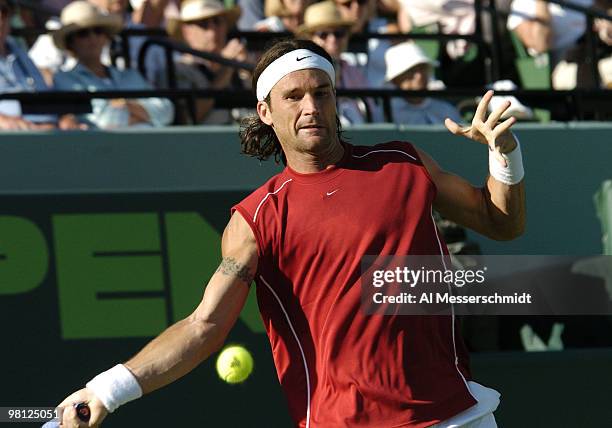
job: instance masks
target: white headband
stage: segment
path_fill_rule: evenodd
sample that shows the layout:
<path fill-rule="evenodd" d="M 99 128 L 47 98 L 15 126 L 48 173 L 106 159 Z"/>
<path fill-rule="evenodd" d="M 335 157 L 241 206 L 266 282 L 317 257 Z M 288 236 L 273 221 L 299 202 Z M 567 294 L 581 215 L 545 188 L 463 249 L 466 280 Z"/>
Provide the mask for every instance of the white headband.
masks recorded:
<path fill-rule="evenodd" d="M 305 69 L 319 69 L 327 73 L 332 83 L 332 87 L 335 87 L 335 71 L 333 65 L 325 58 L 307 49 L 297 49 L 281 56 L 272 62 L 261 74 L 257 82 L 257 88 L 256 92 L 258 101 L 263 101 L 268 95 L 275 84 L 288 74 L 295 71 Z"/>

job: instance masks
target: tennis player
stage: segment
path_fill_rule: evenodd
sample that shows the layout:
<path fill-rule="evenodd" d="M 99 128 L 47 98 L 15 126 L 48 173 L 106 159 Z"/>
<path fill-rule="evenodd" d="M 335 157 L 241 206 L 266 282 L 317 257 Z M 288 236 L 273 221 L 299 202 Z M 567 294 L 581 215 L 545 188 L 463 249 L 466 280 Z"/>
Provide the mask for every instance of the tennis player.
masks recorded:
<path fill-rule="evenodd" d="M 98 375 L 60 404 L 65 407 L 63 427 L 95 426 L 121 405 L 175 381 L 220 349 L 243 307 L 252 280 L 256 281 L 258 302 L 271 345 L 278 376 L 296 427 L 496 427 L 493 413 L 499 402 L 499 393 L 471 380 L 468 357 L 453 316 L 368 316 L 360 307 L 360 259 L 367 254 L 408 255 L 449 254 L 431 216 L 434 208 L 449 219 L 499 241 L 513 239 L 522 233 L 525 220 L 523 170 L 519 143 L 509 131 L 515 119 L 498 122 L 509 103 L 486 115 L 492 92 L 487 92 L 478 106 L 472 124 L 464 128 L 447 118 L 446 125 L 451 132 L 483 144 L 489 155 L 489 175 L 483 188 L 475 188 L 461 177 L 443 171 L 430 156 L 409 143 L 395 141 L 362 148 L 343 141 L 337 119 L 333 64 L 328 54 L 311 41 L 291 40 L 277 43 L 262 55 L 252 78 L 257 97 L 257 115 L 244 124 L 241 134 L 242 152 L 264 159 L 273 156 L 286 162 L 286 168 L 234 207 L 221 241 L 223 259 L 205 289 L 203 299 L 191 315 L 168 328 L 131 359 Z M 89 425 L 78 420 L 73 403 L 88 402 L 92 414 Z"/>

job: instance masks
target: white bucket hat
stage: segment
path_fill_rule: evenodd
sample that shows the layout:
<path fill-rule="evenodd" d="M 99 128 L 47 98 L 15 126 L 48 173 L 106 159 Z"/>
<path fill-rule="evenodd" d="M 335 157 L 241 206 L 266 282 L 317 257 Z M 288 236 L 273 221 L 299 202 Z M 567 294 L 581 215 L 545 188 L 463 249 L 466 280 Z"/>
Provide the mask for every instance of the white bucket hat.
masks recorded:
<path fill-rule="evenodd" d="M 390 81 L 399 76 L 403 73 L 415 66 L 421 64 L 428 64 L 432 66 L 438 66 L 439 63 L 429 58 L 421 48 L 413 42 L 409 41 L 392 46 L 386 50 L 385 55 L 386 71 L 385 80 Z"/>
<path fill-rule="evenodd" d="M 59 49 L 67 49 L 66 44 L 66 38 L 71 34 L 82 29 L 97 27 L 104 27 L 110 36 L 120 32 L 123 27 L 123 20 L 119 15 L 111 14 L 106 14 L 87 1 L 83 0 L 78 0 L 69 4 L 62 10 L 60 19 L 61 27 L 52 33 L 52 37 L 55 44 Z"/>

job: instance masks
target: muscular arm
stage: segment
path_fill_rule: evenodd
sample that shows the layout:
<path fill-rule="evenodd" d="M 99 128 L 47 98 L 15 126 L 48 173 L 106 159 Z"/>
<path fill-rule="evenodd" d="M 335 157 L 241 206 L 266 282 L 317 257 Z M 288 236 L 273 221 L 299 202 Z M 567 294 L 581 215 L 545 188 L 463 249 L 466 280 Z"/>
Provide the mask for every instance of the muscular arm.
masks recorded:
<path fill-rule="evenodd" d="M 255 239 L 249 226 L 239 213 L 235 213 L 225 229 L 222 240 L 222 261 L 206 287 L 202 301 L 191 315 L 168 328 L 125 364 L 136 377 L 145 394 L 168 384 L 186 374 L 219 349 L 223 344 L 227 335 L 237 319 L 247 297 L 250 284 L 257 266 L 257 249 Z"/>
<path fill-rule="evenodd" d="M 446 218 L 495 240 L 508 240 L 516 238 L 523 233 L 525 225 L 525 196 L 523 180 L 513 185 L 504 184 L 490 175 L 483 188 L 476 188 L 464 179 L 441 169 L 435 161 L 424 152 L 417 150 L 437 189 L 437 195 L 433 206 Z M 495 162 L 499 162 L 505 168 L 508 163 L 502 154 L 511 153 L 516 147 L 518 143 L 509 129 L 516 121 L 512 117 L 500 123 L 500 118 L 510 106 L 510 102 L 505 102 L 497 108 L 487 117 L 487 111 L 490 101 L 493 96 L 493 91 L 488 91 L 479 103 L 470 126 L 464 127 L 447 118 L 445 124 L 451 133 L 471 139 L 488 147 Z"/>
<path fill-rule="evenodd" d="M 258 262 L 256 241 L 250 227 L 239 213 L 235 213 L 229 221 L 222 238 L 222 262 L 208 283 L 201 301 L 192 314 L 168 328 L 148 344 L 136 355 L 124 364 L 136 378 L 143 392 L 147 393 L 167 385 L 189 372 L 221 347 L 228 333 L 236 321 L 245 302 Z M 88 388 L 84 388 L 67 397 L 58 407 L 64 407 L 63 422 L 66 426 L 97 426 L 105 417 L 108 412 L 98 397 Z M 73 403 L 87 402 L 91 410 L 91 417 L 89 425 L 78 420 Z"/>
<path fill-rule="evenodd" d="M 519 236 L 523 233 L 525 225 L 525 197 L 523 181 L 515 185 L 510 186 L 502 183 L 489 176 L 484 187 L 476 188 L 463 178 L 443 170 L 439 166 L 426 152 L 416 149 L 437 188 L 437 194 L 433 207 L 444 217 L 459 224 L 495 240 L 510 240 Z"/>

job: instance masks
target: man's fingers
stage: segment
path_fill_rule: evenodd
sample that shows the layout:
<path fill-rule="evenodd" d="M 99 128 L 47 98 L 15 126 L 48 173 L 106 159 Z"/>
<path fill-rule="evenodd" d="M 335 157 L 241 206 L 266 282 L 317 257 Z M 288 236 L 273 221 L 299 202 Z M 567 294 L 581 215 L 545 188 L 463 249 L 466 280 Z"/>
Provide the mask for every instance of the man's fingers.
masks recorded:
<path fill-rule="evenodd" d="M 507 110 L 511 105 L 511 101 L 506 101 L 500 105 L 496 110 L 491 113 L 486 122 L 487 125 L 492 129 L 493 129 L 502 116 Z"/>
<path fill-rule="evenodd" d="M 447 129 L 452 133 L 456 135 L 462 135 L 467 131 L 463 129 L 463 128 L 450 118 L 446 118 L 444 123 Z"/>
<path fill-rule="evenodd" d="M 485 94 L 479 103 L 475 112 L 474 119 L 478 121 L 485 122 L 486 113 L 488 108 L 489 103 L 492 97 L 494 92 L 490 90 L 485 93 Z"/>
<path fill-rule="evenodd" d="M 494 128 L 495 135 L 498 136 L 509 130 L 516 122 L 517 119 L 513 116 L 510 117 L 498 125 Z"/>

